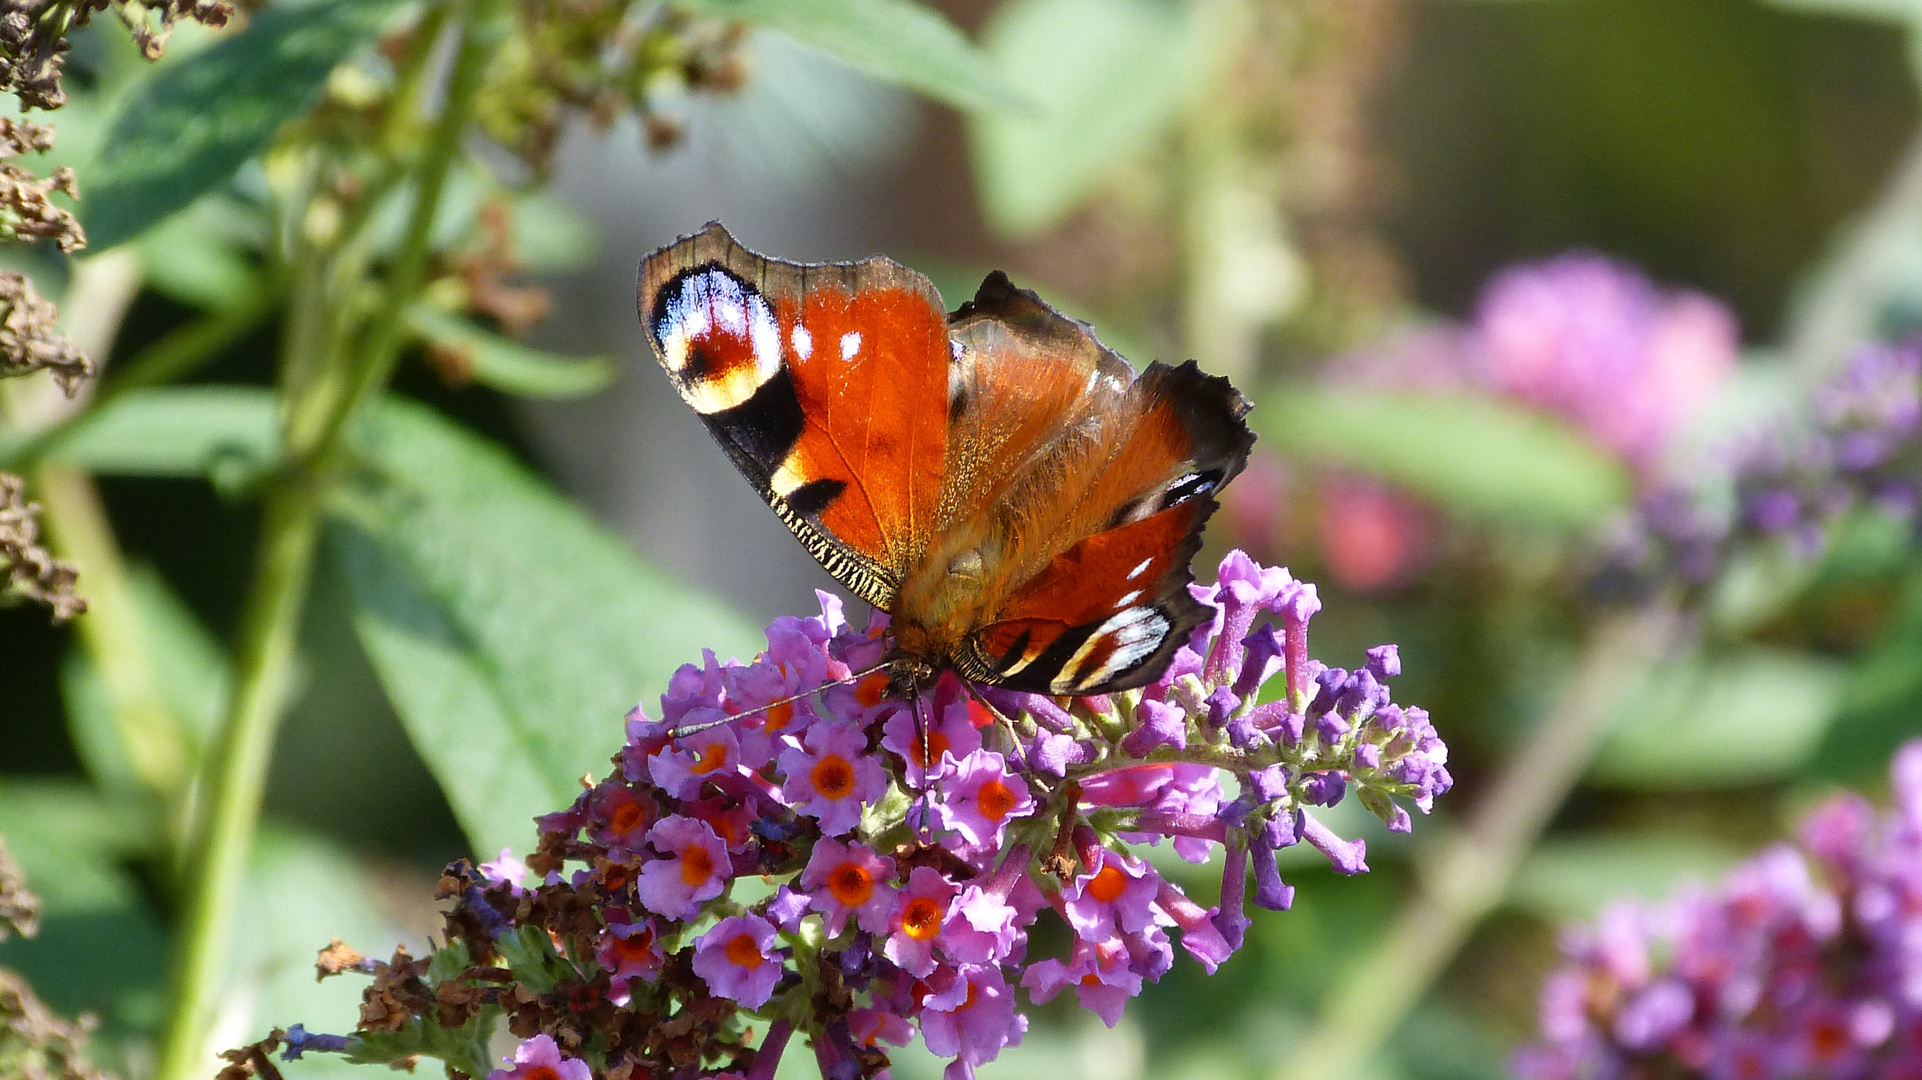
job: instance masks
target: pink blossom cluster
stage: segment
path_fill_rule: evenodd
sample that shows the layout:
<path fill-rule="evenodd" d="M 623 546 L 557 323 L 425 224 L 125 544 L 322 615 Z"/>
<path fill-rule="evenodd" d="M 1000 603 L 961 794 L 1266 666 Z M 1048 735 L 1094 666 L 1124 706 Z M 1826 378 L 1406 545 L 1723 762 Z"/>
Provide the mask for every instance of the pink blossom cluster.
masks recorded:
<path fill-rule="evenodd" d="M 1153 684 L 1108 696 L 1059 699 L 967 685 L 950 673 L 908 701 L 889 697 L 887 618 L 854 628 L 825 593 L 820 617 L 776 619 L 753 661 L 686 665 L 671 678 L 657 717 L 633 709 L 613 771 L 566 809 L 540 818 L 540 844 L 529 858 L 450 868 L 441 892 L 454 900 L 447 948 L 427 961 L 365 962 L 384 1024 L 466 1029 L 502 1016 L 522 1043 L 513 1063 L 489 1080 L 769 1080 L 792 1035 L 802 1035 L 827 1079 L 887 1076 L 890 1050 L 918 1036 L 962 1080 L 1024 1036 L 1024 1005 L 1067 993 L 1112 1026 L 1129 1000 L 1172 968 L 1178 946 L 1211 972 L 1242 944 L 1245 895 L 1274 910 L 1290 905 L 1275 853 L 1305 840 L 1347 874 L 1366 871 L 1364 842 L 1339 838 L 1312 815 L 1350 792 L 1394 830 L 1449 787 L 1445 748 L 1422 710 L 1395 705 L 1385 683 L 1400 670 L 1394 646 L 1377 648 L 1352 672 L 1309 659 L 1306 626 L 1320 605 L 1313 586 L 1233 552 L 1221 564 L 1217 584 L 1192 590 L 1215 613 Z M 1140 848 L 1165 841 L 1190 863 L 1225 855 L 1221 894 L 1208 904 L 1161 875 Z M 364 1059 L 462 1040 L 377 1038 L 365 1030 L 346 1041 Z M 1042 919 L 1059 920 L 1071 945 L 1050 956 L 1030 952 L 1030 932 Z"/>
<path fill-rule="evenodd" d="M 1595 1080 L 1631 1076 L 1706 1077 L 1716 1080 L 1905 1080 L 1922 1075 L 1922 740 L 1900 749 L 1892 767 L 1895 807 L 1883 815 L 1852 793 L 1830 801 L 1804 819 L 1796 843 L 1775 846 L 1738 867 L 1716 887 L 1688 891 L 1661 905 L 1620 904 L 1605 911 L 1595 926 L 1572 932 L 1563 941 L 1564 964 L 1544 984 L 1540 1007 L 1541 1039 L 1516 1054 L 1512 1069 L 1526 1080 Z"/>

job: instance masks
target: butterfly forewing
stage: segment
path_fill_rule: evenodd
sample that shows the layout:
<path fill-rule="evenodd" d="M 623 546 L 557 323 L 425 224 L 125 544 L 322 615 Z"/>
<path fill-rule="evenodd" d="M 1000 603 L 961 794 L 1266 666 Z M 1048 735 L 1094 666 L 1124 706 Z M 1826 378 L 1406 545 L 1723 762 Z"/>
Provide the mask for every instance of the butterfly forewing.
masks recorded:
<path fill-rule="evenodd" d="M 932 534 L 945 469 L 946 411 L 927 404 L 946 400 L 950 353 L 939 296 L 925 277 L 883 258 L 848 264 L 802 265 L 764 258 L 740 246 L 716 223 L 652 256 L 640 269 L 640 315 L 665 371 L 745 476 L 823 566 L 862 598 L 885 609 Z"/>

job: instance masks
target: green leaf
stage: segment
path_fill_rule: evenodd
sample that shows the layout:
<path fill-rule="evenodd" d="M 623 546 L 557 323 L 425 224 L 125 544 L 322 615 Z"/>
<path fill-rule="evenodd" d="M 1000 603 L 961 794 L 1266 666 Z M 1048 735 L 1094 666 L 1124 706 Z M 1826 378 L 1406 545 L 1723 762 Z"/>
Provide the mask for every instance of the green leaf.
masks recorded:
<path fill-rule="evenodd" d="M 610 357 L 565 358 L 533 349 L 500 335 L 482 329 L 463 319 L 422 303 L 409 310 L 408 323 L 413 332 L 434 345 L 455 351 L 464 359 L 474 381 L 503 392 L 531 398 L 550 399 L 579 397 L 597 392 L 612 382 L 616 369 Z"/>
<path fill-rule="evenodd" d="M 159 72 L 128 99 L 112 124 L 96 163 L 86 175 L 83 221 L 93 248 L 102 249 L 126 242 L 227 180 L 243 162 L 268 148 L 281 125 L 311 108 L 333 68 L 371 41 L 399 4 L 399 0 L 333 0 L 298 6 L 271 6 L 258 12 L 244 31 Z"/>
<path fill-rule="evenodd" d="M 1904 589 L 1901 610 L 1876 642 L 1852 667 L 1837 718 L 1814 756 L 1810 772 L 1823 778 L 1857 782 L 1882 776 L 1895 749 L 1922 729 L 1922 625 L 1922 572 L 1913 572 Z"/>
<path fill-rule="evenodd" d="M 1176 120 L 1194 87 L 1205 82 L 1216 50 L 1207 20 L 1191 5 L 1142 0 L 1013 0 L 998 10 L 983 35 L 983 44 L 1011 84 L 1036 107 L 974 114 L 969 121 L 971 154 L 984 211 L 993 227 L 1012 237 L 1030 236 L 1050 227 L 1096 189 L 1117 162 L 1148 147 Z"/>
<path fill-rule="evenodd" d="M 1917 0 L 1767 0 L 1774 6 L 1820 14 L 1913 23 L 1922 17 L 1922 3 Z"/>
<path fill-rule="evenodd" d="M 123 908 L 139 902 L 140 890 L 123 869 L 122 862 L 146 854 L 158 839 L 157 822 L 147 806 L 137 801 L 111 807 L 83 784 L 65 781 L 33 781 L 11 778 L 0 782 L 0 833 L 20 865 L 30 888 L 41 896 L 46 915 L 95 913 Z"/>
<path fill-rule="evenodd" d="M 0 968 L 12 969 L 28 979 L 47 1003 L 68 1016 L 90 1011 L 104 1018 L 103 1033 L 108 1044 L 158 1019 L 165 974 L 166 942 L 163 922 L 150 905 L 149 894 L 128 867 L 149 855 L 158 839 L 157 822 L 140 800 L 117 800 L 112 805 L 78 782 L 0 780 L 0 833 L 43 905 L 40 935 L 32 939 L 14 937 L 0 944 Z"/>
<path fill-rule="evenodd" d="M 716 17 L 741 20 L 774 29 L 835 56 L 854 67 L 884 81 L 901 84 L 962 109 L 1019 106 L 1024 100 L 990 61 L 938 12 L 909 0 L 677 0 L 684 8 Z"/>
<path fill-rule="evenodd" d="M 673 670 L 710 646 L 723 656 L 755 654 L 762 644 L 752 625 L 637 559 L 624 544 L 494 446 L 417 405 L 391 400 L 354 437 L 363 465 L 360 481 L 340 502 L 329 540 L 348 582 L 354 621 L 374 665 L 422 757 L 439 780 L 476 851 L 490 856 L 506 845 L 525 852 L 533 839 L 532 817 L 571 804 L 583 773 L 600 773 L 623 740 L 622 715 L 637 702 L 661 691 Z"/>
<path fill-rule="evenodd" d="M 144 282 L 172 299 L 205 309 L 220 310 L 236 307 L 262 286 L 260 273 L 238 245 L 235 233 L 243 231 L 237 217 L 258 217 L 257 213 L 228 199 L 203 199 L 142 233 L 134 244 L 141 261 Z"/>
<path fill-rule="evenodd" d="M 1654 673 L 1646 687 L 1625 701 L 1590 773 L 1591 782 L 1636 788 L 1699 789 L 1741 785 L 1791 776 L 1812 755 L 1836 713 L 1845 679 L 1841 666 L 1831 661 L 1783 649 L 1751 648 L 1713 659 L 1695 657 L 1675 662 Z"/>
<path fill-rule="evenodd" d="M 267 390 L 233 385 L 150 389 L 130 393 L 102 407 L 59 445 L 53 456 L 102 474 L 183 477 L 227 475 L 236 472 L 256 473 L 271 466 L 279 454 L 278 398 Z"/>
<path fill-rule="evenodd" d="M 218 726 L 227 691 L 228 667 L 220 643 L 151 567 L 139 564 L 130 568 L 127 585 L 160 681 L 168 714 L 181 722 L 197 749 L 209 740 Z M 75 647 L 67 653 L 59 677 L 75 747 L 93 781 L 102 789 L 118 793 L 138 793 L 142 790 L 113 711 L 112 696 L 97 666 L 85 649 Z"/>
<path fill-rule="evenodd" d="M 251 1028 L 241 1035 L 242 1041 L 260 1037 L 273 1027 L 288 1027 L 299 1021 L 320 1030 L 351 1031 L 367 979 L 351 975 L 317 981 L 314 965 L 318 951 L 336 937 L 368 955 L 385 959 L 402 937 L 378 906 L 379 886 L 366 866 L 332 841 L 282 827 L 269 827 L 263 830 L 253 850 L 241 906 L 249 915 L 236 926 L 227 1011 L 251 1016 Z M 331 1055 L 319 1054 L 286 1068 L 289 1079 L 363 1076 L 365 1071 Z"/>
<path fill-rule="evenodd" d="M 1539 845 L 1519 868 L 1510 897 L 1511 903 L 1552 923 L 1591 920 L 1606 904 L 1619 897 L 1656 901 L 1692 881 L 1713 881 L 1746 855 L 1744 850 L 1694 833 L 1678 832 L 1610 833 L 1550 839 Z"/>
<path fill-rule="evenodd" d="M 1549 418 L 1505 402 L 1465 395 L 1361 393 L 1309 385 L 1267 387 L 1248 419 L 1266 445 L 1292 457 L 1352 469 L 1386 479 L 1433 500 L 1452 512 L 1469 517 L 1523 522 L 1579 530 L 1590 529 L 1628 501 L 1630 480 L 1622 467 L 1593 444 Z"/>

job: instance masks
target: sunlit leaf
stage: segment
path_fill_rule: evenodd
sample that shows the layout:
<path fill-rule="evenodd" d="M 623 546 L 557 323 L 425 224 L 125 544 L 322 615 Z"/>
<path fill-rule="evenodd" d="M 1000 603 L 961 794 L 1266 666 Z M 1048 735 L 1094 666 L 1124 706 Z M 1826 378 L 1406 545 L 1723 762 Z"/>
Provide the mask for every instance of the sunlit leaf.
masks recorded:
<path fill-rule="evenodd" d="M 337 938 L 370 956 L 386 959 L 402 937 L 379 905 L 380 888 L 366 865 L 335 843 L 315 835 L 268 826 L 257 839 L 240 904 L 248 916 L 236 925 L 228 1009 L 253 1018 L 243 1040 L 262 1037 L 272 1027 L 290 1028 L 295 1022 L 348 1028 L 357 1012 L 366 980 L 356 976 L 316 980 L 314 964 L 318 951 Z M 365 1076 L 365 1069 L 324 1053 L 305 1057 L 298 1065 L 284 1066 L 288 1079 Z M 423 874 L 401 879 L 400 887 L 431 891 L 432 882 Z M 407 943 L 419 951 L 419 939 Z"/>
<path fill-rule="evenodd" d="M 228 667 L 219 642 L 157 573 L 142 564 L 129 568 L 128 589 L 164 696 L 168 716 L 183 723 L 191 738 L 204 745 L 217 727 L 227 691 Z M 88 651 L 77 646 L 69 652 L 59 675 L 75 748 L 93 781 L 104 790 L 131 793 L 142 790 L 119 725 L 114 716 L 111 692 Z"/>
<path fill-rule="evenodd" d="M 57 456 L 94 472 L 115 475 L 168 476 L 206 476 L 229 470 L 253 472 L 267 467 L 279 455 L 278 401 L 268 390 L 228 385 L 153 389 L 130 393 L 104 406 L 78 430 L 60 443 Z"/>
<path fill-rule="evenodd" d="M 1546 417 L 1507 403 L 1468 395 L 1365 394 L 1304 385 L 1272 387 L 1260 395 L 1248 420 L 1267 448 L 1306 462 L 1340 466 L 1389 480 L 1464 516 L 1535 523 L 1577 529 L 1590 528 L 1628 501 L 1629 484 L 1625 470 L 1590 443 Z"/>
<path fill-rule="evenodd" d="M 709 646 L 722 655 L 753 655 L 763 644 L 750 624 L 638 559 L 625 545 L 491 444 L 419 407 L 393 401 L 356 435 L 364 467 L 330 535 L 351 591 L 355 625 L 411 737 L 441 784 L 477 852 L 490 856 L 506 845 L 525 852 L 533 837 L 532 816 L 570 804 L 584 773 L 601 774 L 623 738 L 622 715 L 636 703 L 659 693 L 673 670 Z"/>
<path fill-rule="evenodd" d="M 1012 236 L 1031 235 L 1051 226 L 1097 188 L 1117 162 L 1151 144 L 1177 118 L 1193 87 L 1204 83 L 1210 69 L 1211 35 L 1195 6 L 1146 0 L 1015 0 L 1000 7 L 984 32 L 983 43 L 1011 84 L 1034 105 L 1030 109 L 983 112 L 969 117 L 972 158 L 984 212 L 996 228 Z"/>
<path fill-rule="evenodd" d="M 705 14 L 763 25 L 836 56 L 855 68 L 886 81 L 900 84 L 961 108 L 974 109 L 1020 105 L 1023 99 L 999 70 L 938 12 L 912 0 L 676 0 L 681 6 Z"/>
<path fill-rule="evenodd" d="M 318 97 L 331 70 L 371 41 L 401 0 L 331 0 L 325 3 L 267 7 L 256 13 L 245 30 L 155 74 L 122 105 L 87 176 L 82 211 L 91 246 L 101 250 L 127 241 L 227 180 L 244 161 L 267 148 L 282 124 L 306 111 Z"/>
<path fill-rule="evenodd" d="M 480 384 L 507 393 L 533 398 L 552 399 L 577 397 L 595 393 L 611 383 L 616 370 L 610 357 L 568 358 L 542 352 L 476 326 L 462 318 L 423 304 L 410 309 L 408 320 L 410 328 L 428 342 L 453 352 L 462 362 L 463 374 Z"/>
<path fill-rule="evenodd" d="M 95 1058 L 115 1059 L 113 1043 L 131 1031 L 148 1028 L 158 1019 L 166 956 L 165 926 L 132 869 L 133 861 L 150 855 L 158 838 L 155 821 L 138 800 L 104 801 L 82 784 L 64 781 L 32 781 L 0 779 L 0 834 L 43 904 L 40 935 L 29 940 L 15 936 L 0 944 L 0 966 L 22 974 L 48 1004 L 68 1016 L 91 1011 L 104 1021 Z"/>
<path fill-rule="evenodd" d="M 1589 774 L 1592 782 L 1628 787 L 1702 789 L 1746 784 L 1791 776 L 1812 755 L 1836 713 L 1844 681 L 1844 670 L 1833 661 L 1785 650 L 1752 647 L 1721 658 L 1680 660 L 1658 671 L 1641 693 L 1628 695 Z"/>

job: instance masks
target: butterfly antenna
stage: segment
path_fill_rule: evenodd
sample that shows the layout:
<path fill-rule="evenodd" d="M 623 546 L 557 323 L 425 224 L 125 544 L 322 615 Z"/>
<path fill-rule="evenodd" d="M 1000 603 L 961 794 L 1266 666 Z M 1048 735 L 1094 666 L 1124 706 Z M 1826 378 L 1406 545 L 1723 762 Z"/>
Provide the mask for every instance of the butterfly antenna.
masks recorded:
<path fill-rule="evenodd" d="M 971 698 L 982 705 L 1006 730 L 1010 739 L 1011 751 L 1023 771 L 1032 772 L 1013 720 L 981 695 L 973 684 L 963 680 L 963 684 Z"/>
<path fill-rule="evenodd" d="M 820 684 L 802 692 L 772 701 L 719 719 L 677 728 L 670 733 L 672 737 L 677 738 L 701 732 L 759 712 L 763 712 L 781 705 L 799 701 L 832 687 L 854 683 L 886 668 L 888 662 L 884 661 L 863 670 L 852 672 L 847 676 Z"/>

